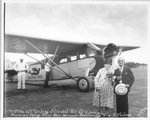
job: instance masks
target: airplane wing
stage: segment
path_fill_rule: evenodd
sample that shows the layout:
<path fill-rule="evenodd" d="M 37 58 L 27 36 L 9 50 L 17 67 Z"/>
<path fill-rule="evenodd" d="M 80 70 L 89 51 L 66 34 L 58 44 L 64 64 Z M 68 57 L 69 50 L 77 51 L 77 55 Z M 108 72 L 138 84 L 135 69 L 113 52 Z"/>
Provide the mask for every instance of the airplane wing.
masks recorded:
<path fill-rule="evenodd" d="M 136 49 L 141 47 L 139 46 L 118 46 L 122 51 L 122 52 L 131 50 Z"/>
<path fill-rule="evenodd" d="M 4 40 L 5 46 L 5 52 L 11 52 L 15 53 L 16 52 L 15 48 L 16 49 L 24 52 L 25 53 L 40 53 L 36 50 L 28 43 L 25 41 L 27 40 L 37 47 L 39 49 L 44 53 L 49 54 L 54 54 L 57 46 L 59 45 L 59 49 L 57 53 L 57 55 L 70 51 L 75 49 L 79 49 L 79 48 L 83 47 L 84 44 L 83 43 L 71 42 L 60 41 L 45 39 L 37 38 L 22 36 L 8 34 L 6 35 L 5 36 L 5 42 Z M 11 46 L 15 49 L 13 49 L 9 46 Z"/>
<path fill-rule="evenodd" d="M 121 49 L 122 53 L 123 52 L 130 50 L 136 49 L 140 47 L 138 46 L 119 46 L 117 45 L 118 48 Z M 99 48 L 103 49 L 103 48 L 107 46 L 105 45 L 100 45 L 96 44 Z"/>
<path fill-rule="evenodd" d="M 40 53 L 32 47 L 27 41 L 27 40 L 37 47 L 40 50 L 44 53 L 49 54 L 54 54 L 57 47 L 59 44 L 59 48 L 57 52 L 57 55 L 60 55 L 66 52 L 68 52 L 74 50 L 79 50 L 81 48 L 88 46 L 94 49 L 95 48 L 97 50 L 102 50 L 106 45 L 101 44 L 85 43 L 65 41 L 59 41 L 47 39 L 36 38 L 32 37 L 21 36 L 17 35 L 7 34 L 5 36 L 5 42 L 4 40 L 5 46 L 5 52 L 11 52 L 16 53 L 16 49 L 21 51 L 25 53 Z M 138 48 L 139 47 L 131 46 L 117 46 L 119 47 L 124 51 L 130 50 Z M 15 49 L 13 49 L 14 47 Z M 99 48 L 101 49 L 98 49 Z"/>

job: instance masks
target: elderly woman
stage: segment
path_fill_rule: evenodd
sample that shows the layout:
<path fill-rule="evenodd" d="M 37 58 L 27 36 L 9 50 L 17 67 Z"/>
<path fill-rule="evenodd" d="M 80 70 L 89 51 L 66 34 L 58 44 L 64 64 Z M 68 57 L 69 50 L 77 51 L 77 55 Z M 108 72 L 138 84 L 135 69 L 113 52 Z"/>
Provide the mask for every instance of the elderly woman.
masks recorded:
<path fill-rule="evenodd" d="M 104 66 L 104 68 L 101 68 L 98 72 L 96 76 L 94 81 L 95 85 L 95 90 L 93 100 L 93 105 L 95 106 L 99 106 L 97 107 L 101 106 L 101 112 L 100 110 L 101 116 L 105 115 L 109 115 L 108 114 L 109 109 L 112 109 L 114 104 L 113 97 L 113 90 L 112 79 L 114 71 L 111 67 L 112 60 L 111 62 L 110 58 L 109 60 L 105 61 Z M 99 94 L 100 96 L 100 101 L 99 98 Z"/>

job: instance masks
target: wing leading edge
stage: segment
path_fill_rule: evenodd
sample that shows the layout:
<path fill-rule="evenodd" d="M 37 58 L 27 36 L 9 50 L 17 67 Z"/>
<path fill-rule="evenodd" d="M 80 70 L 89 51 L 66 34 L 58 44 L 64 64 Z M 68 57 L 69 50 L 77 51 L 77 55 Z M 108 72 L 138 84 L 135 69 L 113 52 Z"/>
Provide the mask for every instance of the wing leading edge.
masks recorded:
<path fill-rule="evenodd" d="M 102 50 L 106 45 L 101 44 L 87 43 L 88 44 L 77 42 L 59 41 L 47 39 L 36 38 L 23 36 L 7 34 L 5 36 L 5 42 L 4 40 L 5 46 L 5 52 L 11 52 L 16 53 L 16 49 L 24 52 L 25 53 L 40 53 L 36 50 L 30 45 L 26 42 L 27 40 L 33 44 L 44 53 L 49 54 L 54 54 L 57 47 L 59 44 L 59 50 L 57 51 L 57 55 L 61 55 L 63 53 L 74 50 L 79 50 L 79 49 L 84 47 L 87 46 L 97 50 Z M 138 48 L 140 47 L 134 46 L 118 46 L 122 51 L 126 51 Z M 15 49 L 12 48 L 13 46 Z M 99 48 L 101 49 L 98 49 Z"/>
<path fill-rule="evenodd" d="M 13 35 L 8 34 L 6 35 L 5 36 L 5 42 L 4 40 L 5 46 L 5 52 L 15 52 L 13 53 L 17 52 L 9 46 L 11 46 L 26 53 L 39 53 L 38 51 L 34 49 L 31 45 L 26 42 L 27 40 L 33 44 L 44 53 L 49 54 L 54 54 L 57 47 L 59 44 L 59 49 L 57 53 L 58 54 L 64 53 L 65 52 L 70 51 L 74 49 L 78 49 L 82 47 L 83 47 L 84 44 L 82 43 L 71 42 L 59 41 L 44 39 L 28 37 L 23 36 Z"/>

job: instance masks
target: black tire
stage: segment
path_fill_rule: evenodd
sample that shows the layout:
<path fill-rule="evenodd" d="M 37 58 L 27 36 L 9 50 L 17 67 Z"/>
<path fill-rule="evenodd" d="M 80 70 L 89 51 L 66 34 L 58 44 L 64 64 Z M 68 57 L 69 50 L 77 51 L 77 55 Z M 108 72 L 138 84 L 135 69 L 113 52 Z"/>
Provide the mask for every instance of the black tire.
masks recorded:
<path fill-rule="evenodd" d="M 79 91 L 84 92 L 88 92 L 90 89 L 90 84 L 89 80 L 85 77 L 80 77 L 77 82 L 77 87 Z"/>

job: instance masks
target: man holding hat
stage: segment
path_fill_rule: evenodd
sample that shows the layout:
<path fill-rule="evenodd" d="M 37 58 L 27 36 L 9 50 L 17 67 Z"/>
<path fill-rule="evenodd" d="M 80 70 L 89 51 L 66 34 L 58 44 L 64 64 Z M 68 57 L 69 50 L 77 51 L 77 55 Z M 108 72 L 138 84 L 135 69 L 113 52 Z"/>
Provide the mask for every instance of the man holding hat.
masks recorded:
<path fill-rule="evenodd" d="M 125 59 L 123 57 L 119 57 L 118 60 L 119 68 L 115 70 L 114 74 L 115 88 L 116 98 L 116 102 L 117 114 L 119 117 L 128 117 L 128 94 L 132 85 L 134 81 L 134 76 L 130 68 L 126 66 L 125 65 Z M 126 90 L 127 88 L 127 92 L 123 93 L 123 91 L 124 89 Z M 116 89 L 117 87 L 120 88 L 118 89 Z M 121 88 L 123 86 L 124 88 Z M 120 89 L 120 92 L 119 90 Z"/>
<path fill-rule="evenodd" d="M 17 89 L 21 89 L 21 83 L 22 85 L 22 89 L 26 89 L 25 84 L 25 73 L 28 68 L 29 67 L 27 63 L 23 62 L 23 60 L 21 57 L 20 62 L 16 63 L 14 66 L 15 71 L 19 72 L 18 73 L 18 84 Z"/>

